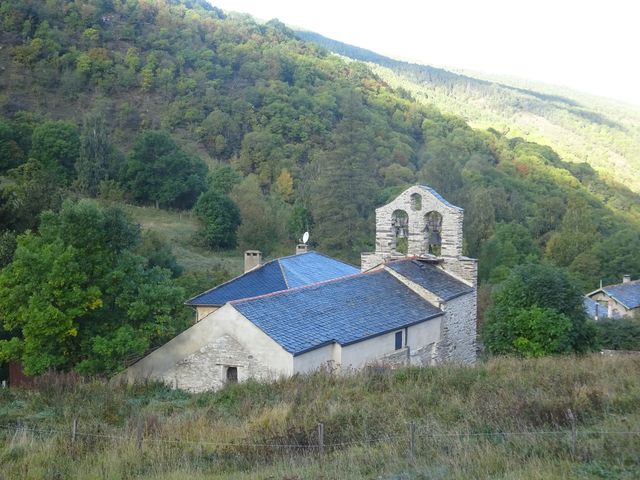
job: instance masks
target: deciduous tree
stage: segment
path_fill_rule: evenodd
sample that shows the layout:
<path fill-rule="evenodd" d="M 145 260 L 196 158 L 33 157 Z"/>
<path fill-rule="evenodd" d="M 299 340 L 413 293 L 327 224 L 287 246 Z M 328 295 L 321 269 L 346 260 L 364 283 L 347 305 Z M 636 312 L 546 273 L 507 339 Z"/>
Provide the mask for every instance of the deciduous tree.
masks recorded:
<path fill-rule="evenodd" d="M 199 158 L 188 155 L 174 142 L 168 133 L 160 131 L 149 131 L 140 135 L 137 139 L 132 152 L 128 158 L 124 178 L 125 184 L 136 200 L 142 203 L 154 203 L 156 207 L 191 208 L 200 194 L 205 188 L 205 180 L 207 172 L 206 165 Z"/>
<path fill-rule="evenodd" d="M 138 241 L 138 230 L 119 209 L 103 209 L 91 201 L 85 200 L 78 203 L 65 202 L 59 214 L 50 212 L 43 215 L 40 234 L 28 233 L 18 236 L 18 245 L 12 262 L 0 272 L 0 314 L 4 329 L 12 334 L 12 338 L 0 341 L 0 358 L 20 360 L 27 374 L 39 374 L 51 368 L 62 369 L 74 368 L 85 373 L 111 372 L 122 367 L 125 359 L 133 355 L 141 355 L 151 346 L 166 340 L 180 328 L 176 323 L 174 313 L 185 293 L 173 283 L 167 270 L 147 267 L 147 260 L 132 251 Z"/>
<path fill-rule="evenodd" d="M 516 267 L 505 281 L 493 292 L 492 305 L 487 313 L 482 335 L 484 344 L 490 352 L 499 354 L 518 353 L 529 355 L 537 355 L 568 352 L 584 352 L 593 349 L 596 345 L 595 327 L 587 319 L 583 305 L 583 296 L 564 271 L 547 263 L 532 263 Z M 549 340 L 544 340 L 545 331 L 549 334 Z"/>
<path fill-rule="evenodd" d="M 239 209 L 235 204 L 227 195 L 220 193 L 216 190 L 210 189 L 199 197 L 198 201 L 195 208 L 196 213 L 203 223 L 203 227 L 202 236 L 207 245 L 212 248 L 232 248 L 236 246 L 236 232 L 241 222 Z"/>

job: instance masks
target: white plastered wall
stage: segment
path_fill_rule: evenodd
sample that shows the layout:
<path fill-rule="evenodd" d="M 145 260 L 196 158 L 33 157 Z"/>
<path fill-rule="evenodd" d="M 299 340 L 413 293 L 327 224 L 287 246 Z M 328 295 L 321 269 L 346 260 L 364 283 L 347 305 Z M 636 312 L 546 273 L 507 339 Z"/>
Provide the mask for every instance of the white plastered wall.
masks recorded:
<path fill-rule="evenodd" d="M 432 352 L 440 337 L 441 323 L 440 316 L 406 328 L 402 328 L 370 339 L 342 347 L 341 365 L 343 369 L 360 368 L 369 363 L 386 362 L 390 356 L 400 356 L 405 363 L 428 364 L 432 362 Z M 403 332 L 403 348 L 395 351 L 395 334 L 398 330 Z M 394 358 L 392 363 L 400 363 L 398 358 Z"/>
<path fill-rule="evenodd" d="M 312 350 L 294 357 L 294 373 L 307 373 L 316 370 L 321 367 L 325 366 L 332 369 L 340 365 L 341 361 L 341 353 L 342 347 L 337 343 L 332 343 L 322 347 Z"/>
<path fill-rule="evenodd" d="M 220 308 L 219 306 L 197 306 L 196 309 L 196 321 L 198 322 L 200 321 L 207 316 L 214 312 Z"/>

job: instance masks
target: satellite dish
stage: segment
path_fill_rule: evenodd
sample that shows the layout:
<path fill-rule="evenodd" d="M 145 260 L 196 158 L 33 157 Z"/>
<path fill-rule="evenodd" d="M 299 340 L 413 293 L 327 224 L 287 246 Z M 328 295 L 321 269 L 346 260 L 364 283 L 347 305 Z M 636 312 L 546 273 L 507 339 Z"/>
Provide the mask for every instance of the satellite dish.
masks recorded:
<path fill-rule="evenodd" d="M 309 238 L 309 233 L 308 231 L 304 233 L 302 239 L 302 241 L 305 245 L 308 242 Z"/>

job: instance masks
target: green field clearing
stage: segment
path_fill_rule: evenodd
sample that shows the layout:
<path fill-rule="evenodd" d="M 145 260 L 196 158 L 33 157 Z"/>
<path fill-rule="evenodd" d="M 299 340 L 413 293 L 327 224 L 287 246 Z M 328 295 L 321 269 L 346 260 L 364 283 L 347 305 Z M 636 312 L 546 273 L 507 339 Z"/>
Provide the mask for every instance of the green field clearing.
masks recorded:
<path fill-rule="evenodd" d="M 236 251 L 217 252 L 195 245 L 194 238 L 200 226 L 199 220 L 190 212 L 176 212 L 150 207 L 142 207 L 125 204 L 124 208 L 143 229 L 154 231 L 170 244 L 179 264 L 187 271 L 208 271 L 223 268 L 233 276 L 239 275 L 243 268 L 243 259 L 241 253 Z"/>

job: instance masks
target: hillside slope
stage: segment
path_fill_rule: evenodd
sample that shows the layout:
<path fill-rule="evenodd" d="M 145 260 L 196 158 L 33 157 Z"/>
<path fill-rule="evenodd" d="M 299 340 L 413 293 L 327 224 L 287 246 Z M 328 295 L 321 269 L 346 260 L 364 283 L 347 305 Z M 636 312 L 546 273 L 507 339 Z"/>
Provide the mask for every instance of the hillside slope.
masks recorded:
<path fill-rule="evenodd" d="M 509 77 L 462 71 L 458 73 L 440 68 L 395 60 L 364 49 L 333 40 L 311 32 L 297 31 L 299 37 L 316 43 L 338 54 L 368 63 L 371 69 L 392 85 L 408 89 L 421 103 L 431 103 L 443 111 L 461 116 L 473 126 L 480 128 L 492 128 L 505 133 L 510 137 L 522 137 L 531 141 L 551 146 L 567 161 L 588 163 L 612 182 L 621 182 L 636 191 L 640 191 L 640 137 L 640 108 L 620 102 L 581 93 L 566 88 L 551 86 Z"/>
<path fill-rule="evenodd" d="M 60 198 L 102 194 L 79 190 L 80 140 L 91 135 L 90 121 L 96 114 L 104 119 L 104 136 L 116 152 L 97 178 L 125 201 L 151 205 L 131 179 L 133 144 L 154 129 L 169 132 L 153 138 L 174 139 L 192 157 L 201 157 L 214 174 L 229 166 L 228 194 L 238 206 L 243 221 L 238 231 L 239 249 L 257 248 L 269 255 L 289 253 L 302 232 L 310 228 L 315 248 L 357 263 L 361 252 L 372 249 L 374 210 L 410 184 L 425 183 L 465 210 L 465 252 L 480 259 L 482 281 L 498 281 L 505 270 L 529 259 L 545 258 L 572 270 L 588 290 L 600 280 L 611 283 L 627 272 L 640 277 L 640 197 L 623 186 L 613 184 L 585 163 L 566 162 L 551 148 L 492 129 L 483 131 L 471 128 L 464 119 L 416 102 L 406 88 L 396 88 L 361 62 L 346 61 L 309 42 L 303 41 L 278 20 L 260 24 L 243 15 L 228 15 L 200 0 L 171 0 L 118 2 L 7 0 L 0 7 L 0 64 L 4 67 L 0 82 L 0 139 L 7 148 L 0 149 L 0 220 L 2 228 L 18 232 L 36 228 L 39 211 L 59 206 L 59 200 L 32 204 L 44 195 Z M 64 157 L 58 156 L 56 131 L 64 131 L 69 139 Z M 168 241 L 191 241 L 195 221 Z M 190 192 L 191 204 L 202 190 L 220 188 L 198 177 L 200 190 Z M 45 171 L 63 168 L 67 174 L 62 179 Z M 157 181 L 175 174 L 158 172 Z M 433 70 L 432 76 L 444 76 L 449 73 Z"/>

